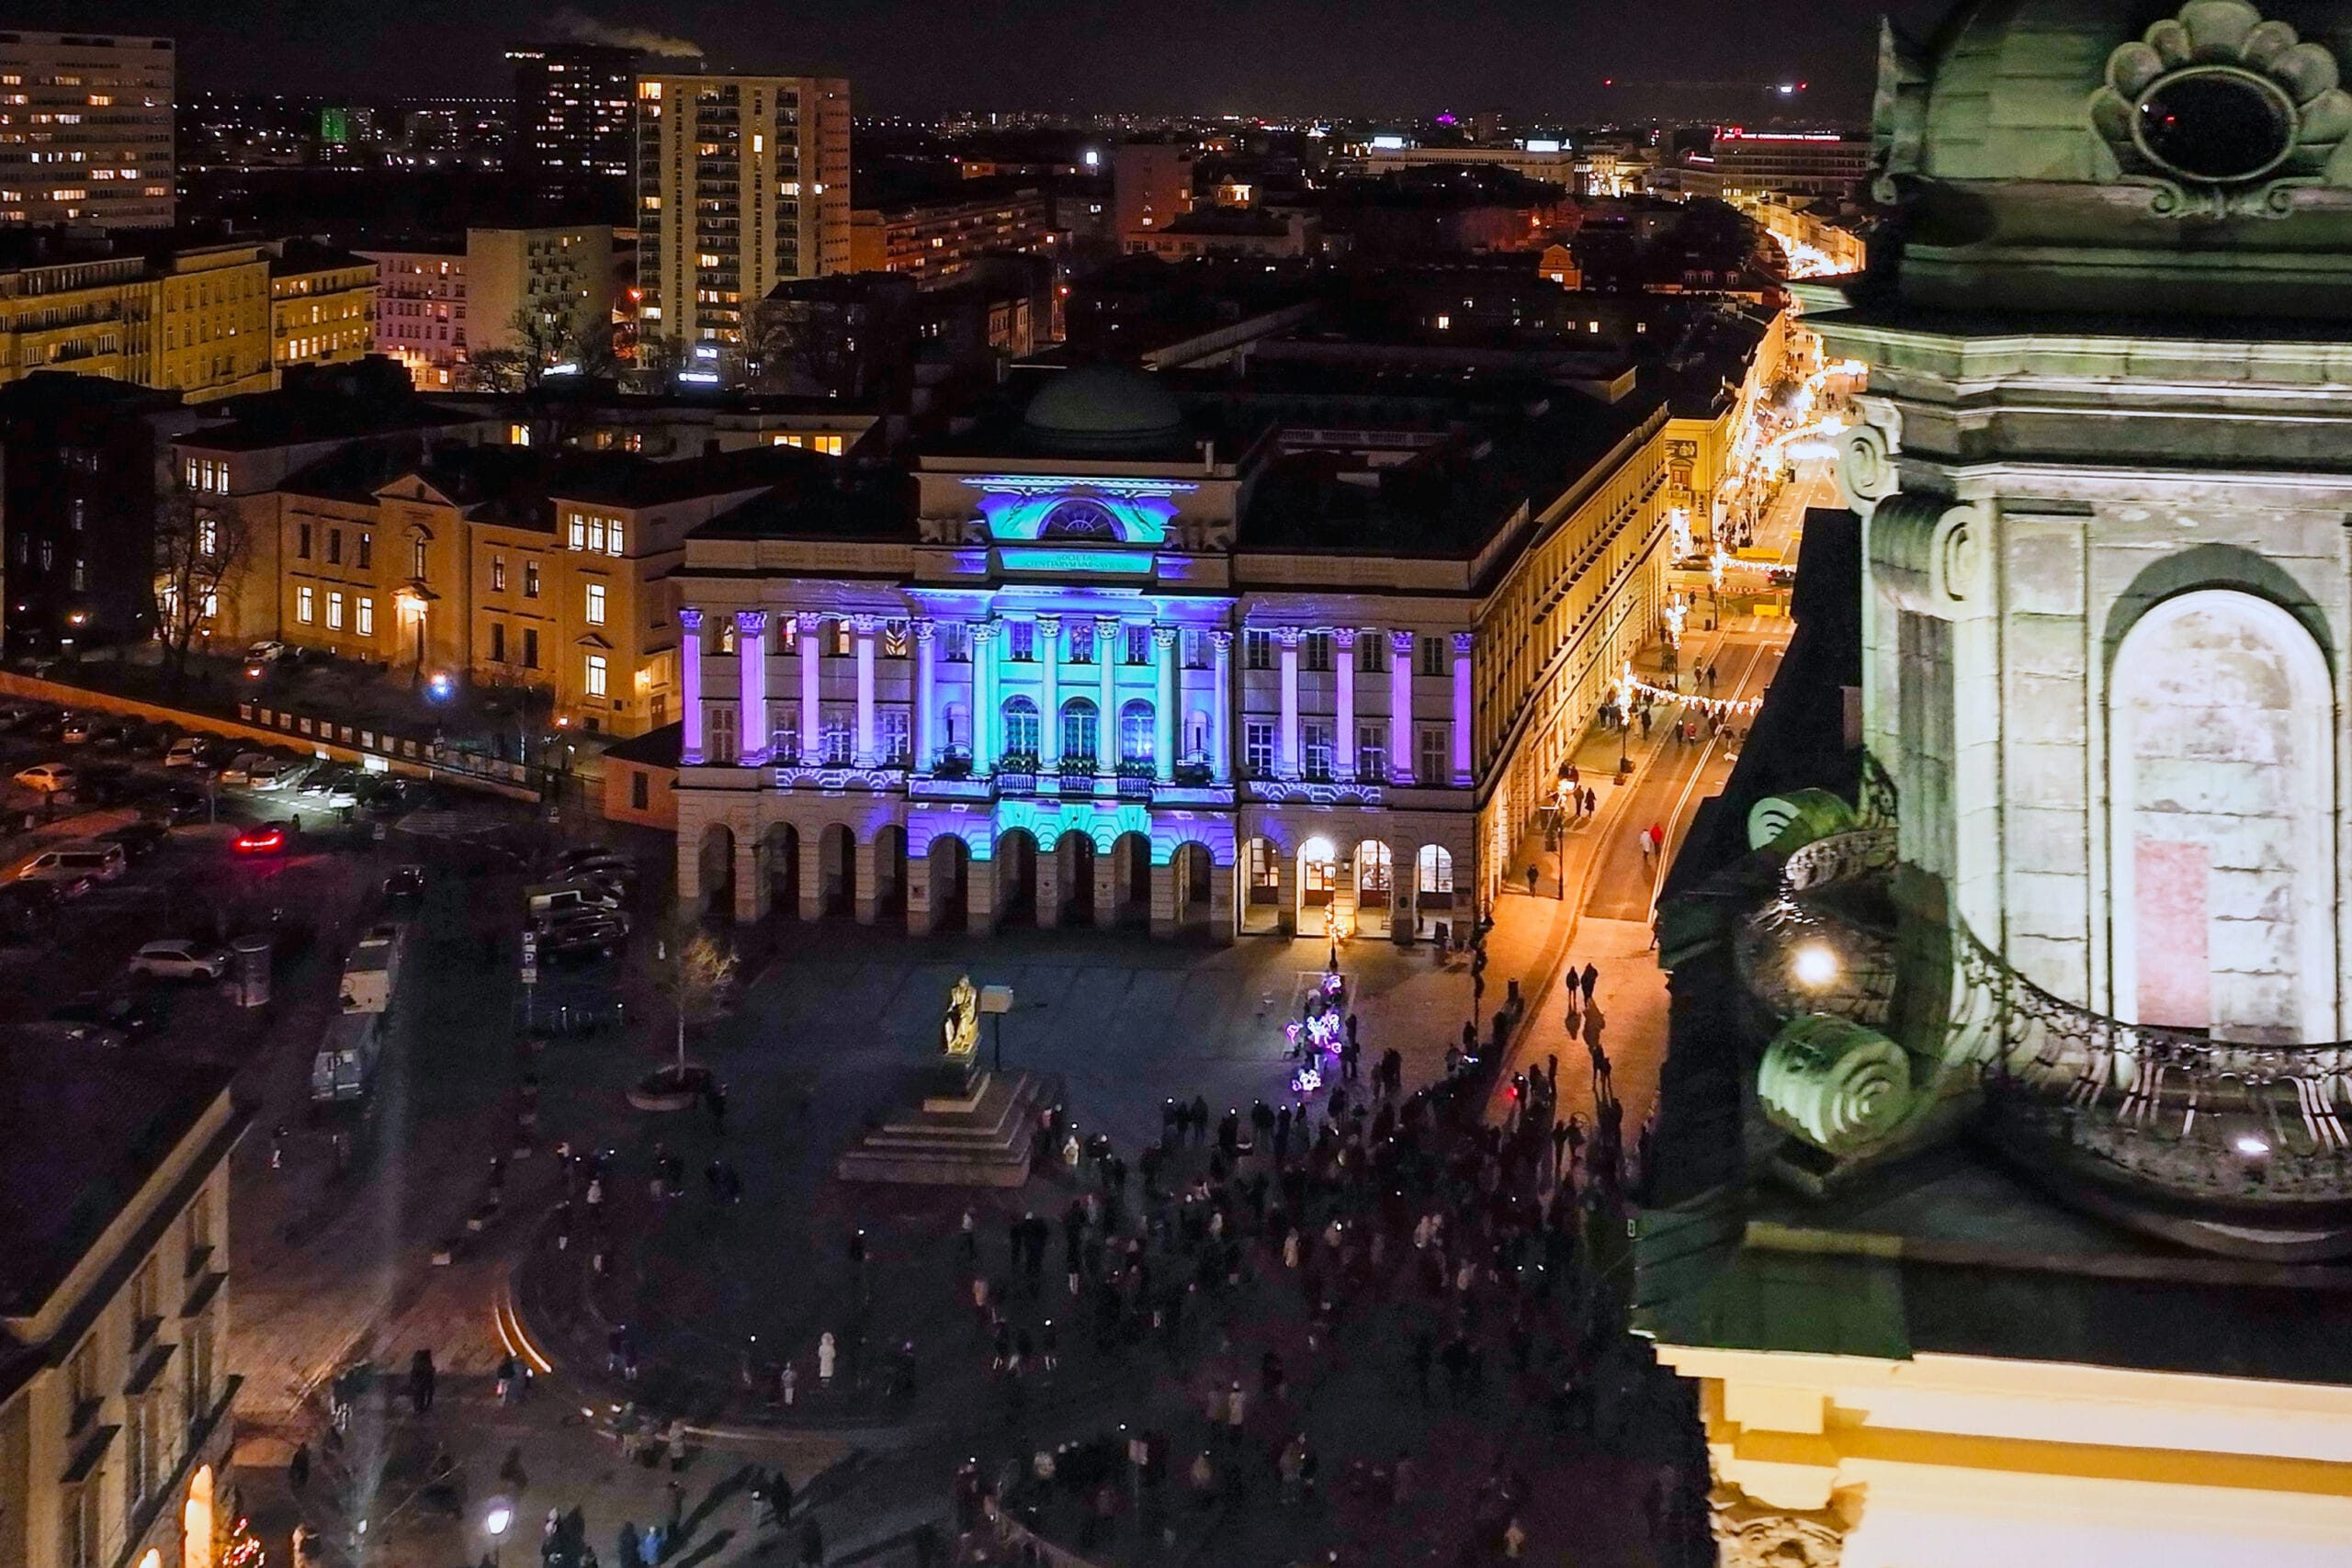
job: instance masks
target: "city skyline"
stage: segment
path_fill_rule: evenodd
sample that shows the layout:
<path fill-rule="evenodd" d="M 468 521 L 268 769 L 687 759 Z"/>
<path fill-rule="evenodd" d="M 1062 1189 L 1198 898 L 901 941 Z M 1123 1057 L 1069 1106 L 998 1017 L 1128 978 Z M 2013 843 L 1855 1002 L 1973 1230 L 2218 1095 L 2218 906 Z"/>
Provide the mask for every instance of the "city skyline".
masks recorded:
<path fill-rule="evenodd" d="M 621 0 L 491 10 L 438 0 L 380 8 L 264 0 L 220 21 L 169 0 L 27 0 L 7 13 L 15 27 L 164 33 L 179 40 L 183 92 L 265 88 L 300 93 L 504 94 L 512 85 L 502 51 L 517 39 L 571 37 L 635 42 L 659 56 L 697 48 L 715 68 L 837 72 L 856 81 L 862 111 L 918 112 L 961 109 L 1426 116 L 1490 110 L 1588 118 L 1672 113 L 1736 116 L 1750 102 L 1756 113 L 1855 118 L 1867 111 L 1874 16 L 1890 8 L 1898 21 L 1923 22 L 1935 7 L 1909 0 L 1885 7 L 1841 0 L 1804 6 L 1780 0 L 1742 7 L 1738 28 L 1708 25 L 1720 13 L 1699 0 L 1667 0 L 1622 16 L 1598 6 L 1549 6 L 1512 0 L 1447 9 L 1381 0 L 1351 6 L 1338 28 L 1327 9 L 1294 0 L 1212 7 L 1172 33 L 1156 13 L 1042 0 L 942 13 L 907 0 L 873 0 L 800 17 L 768 1 Z M 920 54 L 903 47 L 913 28 L 931 42 Z M 1802 96 L 1773 89 L 1805 82 Z"/>

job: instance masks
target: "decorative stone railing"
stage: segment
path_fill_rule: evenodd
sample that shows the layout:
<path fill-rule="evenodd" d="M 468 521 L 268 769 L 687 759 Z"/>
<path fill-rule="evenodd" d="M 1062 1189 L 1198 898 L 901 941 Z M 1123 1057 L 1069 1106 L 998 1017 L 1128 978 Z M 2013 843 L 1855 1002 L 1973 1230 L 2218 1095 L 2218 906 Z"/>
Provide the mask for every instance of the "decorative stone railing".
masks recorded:
<path fill-rule="evenodd" d="M 2190 1031 L 2124 1022 L 2057 998 L 2020 975 L 1963 928 L 1956 933 L 1951 1050 L 1980 1063 L 1996 1131 L 2051 1141 L 2135 1181 L 2184 1196 L 2307 1201 L 2352 1198 L 2352 1043 L 2267 1044 L 2219 1041 Z"/>

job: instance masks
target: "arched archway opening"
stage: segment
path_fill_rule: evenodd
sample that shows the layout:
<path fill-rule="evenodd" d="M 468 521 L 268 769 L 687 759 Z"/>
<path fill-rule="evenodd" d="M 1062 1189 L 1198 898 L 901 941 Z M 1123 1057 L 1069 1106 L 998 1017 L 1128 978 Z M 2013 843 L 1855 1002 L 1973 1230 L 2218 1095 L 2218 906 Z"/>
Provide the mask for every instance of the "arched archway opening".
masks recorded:
<path fill-rule="evenodd" d="M 948 832 L 933 838 L 927 848 L 926 862 L 931 931 L 961 931 L 967 928 L 969 907 L 970 856 L 968 848 L 961 839 Z"/>
<path fill-rule="evenodd" d="M 773 917 L 784 919 L 797 919 L 799 911 L 799 841 L 797 829 L 790 823 L 773 823 L 764 835 L 763 850 L 770 889 L 770 909 Z"/>
<path fill-rule="evenodd" d="M 1171 911 L 1172 923 L 1179 931 L 1194 934 L 1207 931 L 1211 926 L 1213 860 L 1209 851 L 1200 843 L 1188 841 L 1178 846 L 1170 864 L 1173 908 Z"/>
<path fill-rule="evenodd" d="M 1439 845 L 1423 845 L 1417 854 L 1411 928 L 1416 937 L 1430 933 L 1431 921 L 1452 919 L 1455 908 L 1453 861 L 1450 852 Z"/>
<path fill-rule="evenodd" d="M 1359 935 L 1385 938 L 1391 934 L 1391 909 L 1394 894 L 1394 871 L 1389 845 L 1382 841 L 1366 840 L 1356 845 L 1352 855 L 1356 901 L 1356 929 Z"/>
<path fill-rule="evenodd" d="M 1268 933 L 1279 931 L 1282 921 L 1282 852 L 1272 840 L 1263 837 L 1248 840 L 1239 852 L 1245 886 L 1239 926 L 1244 933 Z"/>
<path fill-rule="evenodd" d="M 1338 871 L 1337 849 L 1329 839 L 1318 835 L 1306 840 L 1297 852 L 1297 892 L 1295 930 L 1297 934 L 1321 936 L 1327 933 L 1329 912 L 1337 893 Z"/>
<path fill-rule="evenodd" d="M 827 915 L 847 914 L 853 911 L 856 883 L 854 835 L 847 826 L 836 823 L 827 825 L 820 833 L 817 872 L 817 884 L 820 913 Z"/>
<path fill-rule="evenodd" d="M 903 918 L 907 907 L 908 886 L 908 836 L 905 829 L 894 824 L 884 826 L 876 835 L 875 849 L 875 911 L 876 918 Z"/>
<path fill-rule="evenodd" d="M 735 905 L 735 835 L 725 824 L 713 824 L 705 830 L 697 849 L 698 884 L 702 894 L 695 914 L 704 917 L 731 917 Z"/>
<path fill-rule="evenodd" d="M 1035 839 L 1025 829 L 1012 829 L 998 838 L 994 851 L 995 911 L 999 925 L 1035 925 L 1037 920 L 1037 846 Z"/>
<path fill-rule="evenodd" d="M 1087 832 L 1066 831 L 1061 835 L 1056 846 L 1060 924 L 1087 925 L 1094 922 L 1097 847 Z"/>
<path fill-rule="evenodd" d="M 215 1478 L 211 1465 L 199 1466 L 191 1477 L 183 1510 L 182 1568 L 213 1568 L 215 1529 Z"/>
<path fill-rule="evenodd" d="M 1115 923 L 1122 928 L 1148 928 L 1151 912 L 1151 860 L 1149 837 L 1139 831 L 1120 835 L 1112 844 L 1113 866 L 1112 888 L 1116 912 Z"/>
<path fill-rule="evenodd" d="M 2272 1043 L 2335 1039 L 2339 1033 L 2334 906 L 2332 683 L 2324 653 L 2291 613 L 2246 592 L 2211 588 L 2183 593 L 2155 605 L 2132 626 L 2117 649 L 2109 690 L 2112 1012 L 2128 1021 L 2210 1032 L 2217 1040 Z"/>

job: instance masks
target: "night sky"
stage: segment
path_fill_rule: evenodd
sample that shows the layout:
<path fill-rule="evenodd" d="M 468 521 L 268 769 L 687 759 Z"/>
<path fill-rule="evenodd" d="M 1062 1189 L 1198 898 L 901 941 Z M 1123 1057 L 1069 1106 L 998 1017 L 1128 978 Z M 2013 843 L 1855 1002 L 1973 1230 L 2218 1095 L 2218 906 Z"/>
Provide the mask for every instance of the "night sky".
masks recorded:
<path fill-rule="evenodd" d="M 1764 89 L 1774 80 L 1809 80 L 1804 109 L 1819 118 L 1866 115 L 1880 0 L 579 0 L 574 5 L 467 0 L 10 0 L 0 19 L 21 28 L 156 32 L 180 40 L 183 87 L 381 96 L 502 92 L 501 47 L 521 36 L 589 28 L 632 29 L 700 46 L 715 66 L 836 71 L 853 77 L 860 112 L 980 108 L 1416 115 L 1490 108 L 1583 119 L 1645 111 L 1763 118 L 1776 107 Z M 1922 27 L 1949 7 L 1949 0 L 1890 0 L 1897 18 Z"/>

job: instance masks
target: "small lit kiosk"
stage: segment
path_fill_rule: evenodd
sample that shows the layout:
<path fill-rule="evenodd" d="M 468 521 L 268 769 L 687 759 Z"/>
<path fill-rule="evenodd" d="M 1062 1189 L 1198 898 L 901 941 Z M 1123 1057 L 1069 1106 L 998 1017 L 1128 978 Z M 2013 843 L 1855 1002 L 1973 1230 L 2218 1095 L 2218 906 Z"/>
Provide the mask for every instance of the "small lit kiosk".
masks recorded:
<path fill-rule="evenodd" d="M 912 1185 L 1017 1187 L 1027 1179 L 1036 1119 L 1045 1087 L 1033 1074 L 1006 1074 L 981 1066 L 978 1056 L 978 1025 L 983 1010 L 1003 1011 L 1012 999 L 1006 987 L 976 988 L 967 974 L 953 986 L 941 1022 L 941 1055 L 924 1069 L 915 1108 L 868 1128 L 837 1163 L 836 1175 L 844 1181 Z"/>

